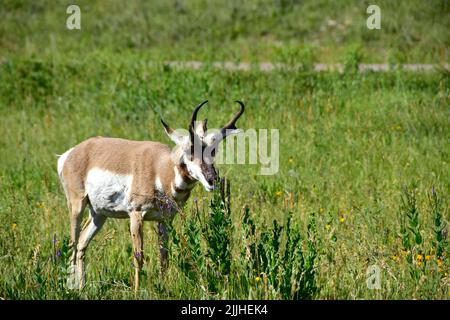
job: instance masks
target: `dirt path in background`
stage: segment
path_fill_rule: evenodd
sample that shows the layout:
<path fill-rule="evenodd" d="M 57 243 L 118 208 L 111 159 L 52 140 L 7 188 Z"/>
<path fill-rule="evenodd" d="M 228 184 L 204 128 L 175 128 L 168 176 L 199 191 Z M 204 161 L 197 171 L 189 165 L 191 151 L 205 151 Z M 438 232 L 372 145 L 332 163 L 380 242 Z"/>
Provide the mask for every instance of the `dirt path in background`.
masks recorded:
<path fill-rule="evenodd" d="M 199 69 L 207 65 L 211 64 L 214 68 L 230 70 L 237 70 L 242 71 L 257 70 L 269 72 L 274 70 L 281 69 L 293 71 L 301 69 L 302 65 L 289 65 L 281 63 L 272 63 L 268 62 L 256 63 L 249 63 L 243 62 L 239 63 L 229 62 L 216 62 L 208 63 L 197 61 L 170 61 L 165 63 L 173 68 L 192 69 Z M 450 70 L 450 65 L 448 64 L 437 65 L 431 64 L 403 64 L 399 65 L 379 64 L 359 64 L 359 72 L 363 73 L 371 71 L 374 72 L 386 72 L 401 69 L 399 70 L 418 72 L 432 72 L 441 69 Z M 323 71 L 334 71 L 343 72 L 344 68 L 344 64 L 326 64 L 318 63 L 314 65 L 314 71 L 318 72 Z"/>

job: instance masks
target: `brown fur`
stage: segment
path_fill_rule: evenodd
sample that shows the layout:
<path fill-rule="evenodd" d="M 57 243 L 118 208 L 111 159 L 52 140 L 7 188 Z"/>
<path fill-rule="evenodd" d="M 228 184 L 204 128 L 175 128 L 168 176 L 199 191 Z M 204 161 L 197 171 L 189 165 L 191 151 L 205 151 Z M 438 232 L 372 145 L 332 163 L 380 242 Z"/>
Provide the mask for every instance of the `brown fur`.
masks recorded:
<path fill-rule="evenodd" d="M 158 207 L 159 192 L 157 192 L 155 184 L 157 176 L 161 182 L 164 193 L 178 204 L 183 206 L 196 182 L 188 173 L 186 166 L 182 164 L 176 164 L 172 158 L 181 155 L 181 149 L 177 148 L 173 151 L 166 145 L 160 143 L 148 141 L 135 141 L 113 138 L 94 137 L 81 143 L 72 149 L 65 160 L 60 174 L 71 212 L 71 240 L 72 254 L 70 259 L 71 271 L 68 281 L 68 287 L 74 287 L 83 288 L 85 281 L 85 272 L 84 263 L 85 251 L 93 237 L 100 230 L 106 219 L 103 215 L 93 214 L 84 228 L 80 229 L 83 212 L 89 201 L 85 188 L 86 179 L 90 170 L 96 168 L 120 174 L 133 176 L 129 200 L 133 207 L 128 214 L 130 221 L 130 230 L 133 244 L 135 267 L 135 290 L 139 289 L 139 275 L 143 262 L 143 217 L 141 207 L 148 203 L 154 208 Z M 168 265 L 167 240 L 167 230 L 164 221 L 159 221 L 159 233 L 161 270 L 164 272 Z M 177 188 L 175 197 L 171 191 L 175 188 L 175 166 L 186 185 L 183 189 Z"/>
<path fill-rule="evenodd" d="M 147 141 L 135 141 L 116 138 L 95 137 L 84 141 L 75 147 L 70 153 L 65 161 L 62 173 L 64 184 L 70 199 L 79 200 L 85 198 L 85 182 L 88 172 L 93 168 L 98 168 L 120 174 L 133 175 L 130 201 L 136 204 L 137 208 L 147 202 L 152 201 L 155 195 L 155 180 L 157 175 L 161 181 L 164 191 L 168 196 L 172 196 L 171 188 L 175 181 L 174 163 L 171 157 L 171 150 L 169 146 L 157 142 Z M 184 180 L 190 186 L 185 190 L 175 189 L 180 194 L 177 200 L 187 200 L 195 181 L 189 175 L 184 164 L 177 164 L 177 168 Z"/>

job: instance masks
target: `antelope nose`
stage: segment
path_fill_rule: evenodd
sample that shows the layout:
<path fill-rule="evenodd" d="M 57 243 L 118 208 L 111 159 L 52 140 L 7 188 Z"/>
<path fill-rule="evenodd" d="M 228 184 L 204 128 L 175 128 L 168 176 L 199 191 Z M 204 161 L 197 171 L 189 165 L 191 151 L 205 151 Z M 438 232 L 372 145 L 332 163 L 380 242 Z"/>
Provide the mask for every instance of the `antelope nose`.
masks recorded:
<path fill-rule="evenodd" d="M 213 185 L 215 180 L 215 177 L 211 176 L 207 178 L 207 180 L 208 184 Z"/>

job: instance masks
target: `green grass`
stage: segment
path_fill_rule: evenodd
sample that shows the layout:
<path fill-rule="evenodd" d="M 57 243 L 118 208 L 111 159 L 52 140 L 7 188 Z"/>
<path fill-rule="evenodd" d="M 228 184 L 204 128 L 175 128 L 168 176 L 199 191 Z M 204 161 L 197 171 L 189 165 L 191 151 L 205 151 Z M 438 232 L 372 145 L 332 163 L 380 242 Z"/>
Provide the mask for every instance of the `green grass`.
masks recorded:
<path fill-rule="evenodd" d="M 20 54 L 28 57 L 59 54 L 76 58 L 94 50 L 108 50 L 118 52 L 138 51 L 153 59 L 180 60 L 283 61 L 308 51 L 318 62 L 340 63 L 347 49 L 353 46 L 361 47 L 363 62 L 406 63 L 444 63 L 449 61 L 450 3 L 446 0 L 412 1 L 376 1 L 381 11 L 381 30 L 370 30 L 366 28 L 367 8 L 373 2 L 349 0 L 336 1 L 314 0 L 293 0 L 213 1 L 205 0 L 183 1 L 178 0 L 160 1 L 131 1 L 109 0 L 106 4 L 102 1 L 82 0 L 76 2 L 81 7 L 81 31 L 70 31 L 66 29 L 66 9 L 70 2 L 46 0 L 35 2 L 27 0 L 4 0 L 0 5 L 0 56 Z"/>
<path fill-rule="evenodd" d="M 158 119 L 160 111 L 173 127 L 184 127 L 194 105 L 207 97 L 211 102 L 202 115 L 207 116 L 211 124 L 223 123 L 235 107 L 231 100 L 239 98 L 247 103 L 247 111 L 239 125 L 244 128 L 280 128 L 280 172 L 273 176 L 259 176 L 259 165 L 220 165 L 221 174 L 231 179 L 231 244 L 233 268 L 244 268 L 239 257 L 243 244 L 243 207 L 248 207 L 259 233 L 271 226 L 273 218 L 283 225 L 290 212 L 301 231 L 314 213 L 317 225 L 314 237 L 318 239 L 315 298 L 447 298 L 448 245 L 444 246 L 444 265 L 439 273 L 437 264 L 433 207 L 427 198 L 434 186 L 441 203 L 438 210 L 447 231 L 449 182 L 448 111 L 449 79 L 447 74 L 425 74 L 399 73 L 358 75 L 352 74 L 275 72 L 271 73 L 221 71 L 207 68 L 199 71 L 176 71 L 166 67 L 155 67 L 131 58 L 126 63 L 107 57 L 62 64 L 35 60 L 12 60 L 2 65 L 1 98 L 1 192 L 0 207 L 1 213 L 0 296 L 7 298 L 63 298 L 67 297 L 112 298 L 131 298 L 130 281 L 133 272 L 127 222 L 110 220 L 88 250 L 90 265 L 88 276 L 93 286 L 80 294 L 66 291 L 57 271 L 66 261 L 65 255 L 58 264 L 48 260 L 53 250 L 52 238 L 55 233 L 60 248 L 69 234 L 68 212 L 56 172 L 56 156 L 85 138 L 96 135 L 167 141 Z M 283 297 L 275 291 L 265 292 L 225 290 L 216 294 L 205 292 L 185 275 L 176 263 L 172 263 L 166 281 L 159 280 L 155 232 L 149 230 L 146 234 L 146 254 L 147 292 L 141 298 L 212 298 Z M 419 230 L 424 242 L 404 248 L 401 230 L 408 210 L 400 205 L 404 187 L 415 183 Z M 179 232 L 188 227 L 194 208 L 192 198 L 198 197 L 201 210 L 208 210 L 210 195 L 197 187 L 183 215 L 173 221 Z M 383 270 L 382 290 L 367 290 L 364 273 L 370 264 L 378 264 Z M 433 256 L 419 278 L 411 276 L 411 268 L 416 268 L 415 257 L 420 253 Z M 411 251 L 414 259 L 411 263 L 402 254 L 402 248 Z M 262 270 L 253 270 L 247 277 L 257 277 Z M 204 246 L 206 240 L 200 231 L 198 241 Z M 172 261 L 178 253 L 172 249 Z M 300 233 L 304 242 L 306 233 Z"/>
<path fill-rule="evenodd" d="M 334 40 L 336 31 L 320 33 L 320 25 L 329 17 L 344 22 L 346 16 L 364 21 L 366 2 L 343 2 L 340 6 L 319 2 L 273 2 L 257 11 L 250 10 L 257 5 L 251 1 L 235 13 L 241 18 L 232 20 L 233 2 L 217 2 L 217 7 L 193 0 L 180 12 L 172 10 L 174 2 L 146 4 L 155 14 L 146 21 L 135 2 L 126 7 L 113 0 L 103 10 L 98 2 L 91 2 L 80 33 L 65 31 L 65 10 L 44 1 L 31 5 L 25 1 L 3 1 L 0 10 L 0 51 L 2 55 L 0 71 L 0 298 L 11 299 L 187 299 L 256 298 L 279 299 L 305 298 L 326 299 L 449 299 L 450 248 L 448 244 L 450 178 L 449 115 L 450 79 L 448 72 L 422 73 L 395 72 L 357 74 L 354 70 L 355 62 L 445 62 L 448 57 L 448 2 L 442 1 L 413 5 L 379 2 L 390 8 L 383 17 L 384 31 L 376 36 L 352 22 L 348 27 L 348 40 L 341 43 Z M 159 275 L 157 236 L 153 223 L 146 223 L 144 268 L 141 285 L 143 291 L 135 296 L 131 287 L 134 272 L 128 221 L 109 219 L 87 250 L 87 287 L 81 292 L 65 289 L 68 256 L 69 214 L 56 171 L 56 156 L 88 137 L 99 135 L 169 142 L 158 119 L 161 113 L 172 127 L 186 127 L 194 106 L 207 98 L 210 102 L 201 114 L 213 128 L 225 122 L 236 108 L 234 100 L 243 100 L 248 108 L 237 124 L 244 129 L 280 129 L 280 170 L 275 176 L 260 176 L 258 165 L 219 165 L 221 175 L 231 181 L 230 201 L 196 187 L 183 213 L 175 218 L 171 235 L 170 267 L 164 280 Z M 316 62 L 344 62 L 348 67 L 345 73 L 315 73 L 306 68 L 297 72 L 279 70 L 271 72 L 219 70 L 206 65 L 199 70 L 175 70 L 161 63 L 167 60 L 231 60 L 299 62 L 303 58 Z M 368 290 L 366 270 L 375 264 L 381 271 L 381 290 Z M 280 3 L 289 3 L 282 10 Z"/>

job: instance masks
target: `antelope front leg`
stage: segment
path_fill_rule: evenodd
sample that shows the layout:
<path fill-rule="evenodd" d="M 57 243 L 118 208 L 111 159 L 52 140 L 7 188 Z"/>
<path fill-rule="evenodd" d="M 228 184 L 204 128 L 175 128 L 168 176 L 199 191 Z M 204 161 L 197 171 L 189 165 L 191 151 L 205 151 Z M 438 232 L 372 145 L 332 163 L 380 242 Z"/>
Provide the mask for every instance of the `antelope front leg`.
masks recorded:
<path fill-rule="evenodd" d="M 161 222 L 159 222 L 158 227 L 158 234 L 160 253 L 160 259 L 161 273 L 164 274 L 168 267 L 168 238 L 167 227 L 165 223 Z"/>
<path fill-rule="evenodd" d="M 135 278 L 135 292 L 137 292 L 139 288 L 139 275 L 142 268 L 144 256 L 143 258 L 143 220 L 142 213 L 138 211 L 133 211 L 130 216 L 130 228 L 133 246 L 134 256 Z"/>

